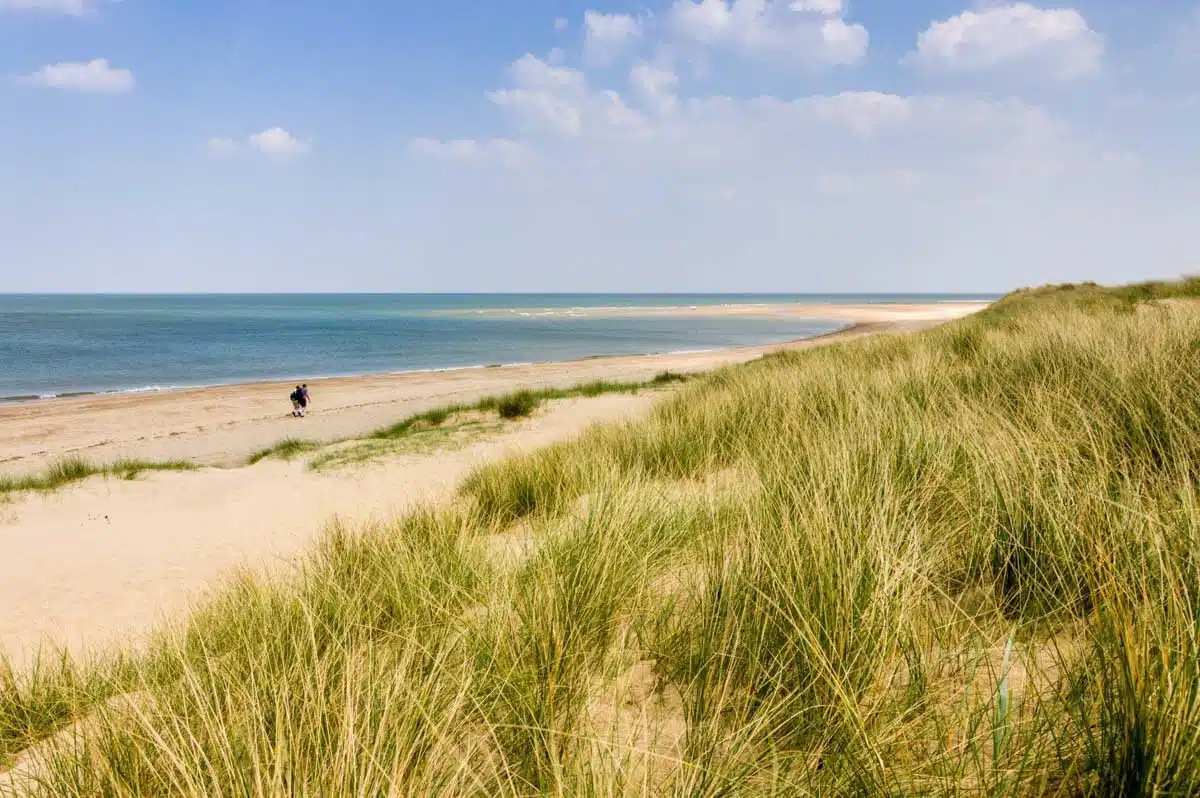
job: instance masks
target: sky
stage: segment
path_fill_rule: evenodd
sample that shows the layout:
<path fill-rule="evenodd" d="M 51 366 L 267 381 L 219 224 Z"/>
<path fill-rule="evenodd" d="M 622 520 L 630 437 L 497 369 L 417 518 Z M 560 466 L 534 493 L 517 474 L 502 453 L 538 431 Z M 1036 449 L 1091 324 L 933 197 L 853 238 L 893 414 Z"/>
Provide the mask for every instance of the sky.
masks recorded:
<path fill-rule="evenodd" d="M 1200 0 L 1065 0 L 1061 5 L 963 0 L 549 0 L 386 2 L 375 0 L 0 0 L 0 292 L 550 291 L 683 292 L 998 292 L 1041 283 L 1086 280 L 1113 283 L 1200 273 Z"/>

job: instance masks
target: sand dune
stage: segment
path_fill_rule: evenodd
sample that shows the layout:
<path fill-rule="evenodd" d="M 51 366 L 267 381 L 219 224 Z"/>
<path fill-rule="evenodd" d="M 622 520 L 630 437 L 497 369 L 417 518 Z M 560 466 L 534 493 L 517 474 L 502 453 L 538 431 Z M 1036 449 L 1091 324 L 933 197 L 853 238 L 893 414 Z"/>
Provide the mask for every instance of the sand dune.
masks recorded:
<path fill-rule="evenodd" d="M 97 478 L 53 494 L 35 495 L 0 507 L 0 536 L 3 540 L 4 578 L 0 582 L 0 648 L 23 660 L 40 640 L 67 642 L 74 651 L 143 629 L 158 616 L 176 612 L 224 573 L 239 565 L 264 565 L 299 554 L 334 516 L 350 524 L 385 519 L 419 502 L 446 496 L 475 464 L 573 436 L 592 423 L 633 417 L 649 408 L 655 397 L 644 393 L 559 402 L 500 435 L 459 450 L 392 457 L 363 466 L 323 474 L 309 470 L 303 461 L 264 461 L 254 466 L 231 469 L 208 468 L 197 472 L 148 474 L 133 481 Z"/>

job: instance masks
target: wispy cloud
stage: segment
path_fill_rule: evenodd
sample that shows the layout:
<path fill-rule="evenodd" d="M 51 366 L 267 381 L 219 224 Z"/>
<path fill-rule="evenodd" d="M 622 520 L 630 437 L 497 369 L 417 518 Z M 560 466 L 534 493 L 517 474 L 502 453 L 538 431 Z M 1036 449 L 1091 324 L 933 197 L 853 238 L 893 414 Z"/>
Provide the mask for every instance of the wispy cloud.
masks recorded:
<path fill-rule="evenodd" d="M 599 64 L 606 64 L 618 56 L 643 34 L 643 19 L 631 15 L 618 13 L 610 14 L 589 10 L 584 15 L 585 52 L 592 61 Z"/>
<path fill-rule="evenodd" d="M 249 136 L 243 141 L 228 137 L 215 137 L 209 140 L 207 145 L 210 152 L 219 155 L 231 155 L 245 151 L 256 152 L 277 161 L 289 161 L 311 152 L 312 148 L 311 143 L 300 139 L 281 127 L 274 127 Z"/>
<path fill-rule="evenodd" d="M 410 151 L 416 155 L 429 158 L 467 164 L 496 165 L 512 168 L 518 166 L 527 159 L 528 154 L 522 145 L 509 139 L 467 139 L 443 140 L 428 138 L 417 138 L 410 143 Z"/>
<path fill-rule="evenodd" d="M 0 13 L 7 12 L 22 12 L 63 15 L 70 16 L 86 16 L 95 9 L 96 3 L 92 0 L 0 0 Z"/>
<path fill-rule="evenodd" d="M 121 68 L 113 68 L 107 59 L 96 59 L 86 62 L 67 62 L 48 65 L 34 73 L 21 77 L 22 81 L 28 84 L 47 88 L 92 93 L 126 93 L 134 90 L 135 80 L 132 70 Z"/>

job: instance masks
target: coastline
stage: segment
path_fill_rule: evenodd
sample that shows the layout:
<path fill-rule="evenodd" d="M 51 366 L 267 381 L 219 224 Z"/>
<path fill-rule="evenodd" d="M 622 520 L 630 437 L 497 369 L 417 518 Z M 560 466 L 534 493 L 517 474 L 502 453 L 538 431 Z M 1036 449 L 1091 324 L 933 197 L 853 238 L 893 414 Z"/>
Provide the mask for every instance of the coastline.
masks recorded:
<path fill-rule="evenodd" d="M 865 299 L 856 303 L 826 302 L 805 303 L 787 302 L 736 303 L 685 305 L 633 305 L 509 308 L 486 308 L 474 310 L 429 311 L 429 315 L 498 319 L 516 319 L 526 317 L 548 317 L 579 320 L 638 318 L 722 318 L 737 317 L 796 322 L 803 321 L 824 322 L 829 326 L 844 328 L 871 321 L 894 321 L 910 314 L 927 319 L 932 307 L 955 315 L 960 309 L 986 305 L 987 301 L 956 299 L 910 302 Z M 463 370 L 563 363 L 606 358 L 680 355 L 785 344 L 838 332 L 834 329 L 797 339 L 786 335 L 772 336 L 760 343 L 717 344 L 695 349 L 601 352 L 536 360 L 465 363 L 340 371 L 336 369 L 301 373 L 240 375 L 236 378 L 189 382 L 157 382 L 154 375 L 146 375 L 146 383 L 112 387 L 94 387 L 76 384 L 0 396 L 0 408 L 17 405 L 135 394 L 154 394 L 289 382 L 440 373 Z"/>
<path fill-rule="evenodd" d="M 335 372 L 275 377 L 256 377 L 251 379 L 175 385 L 157 385 L 109 390 L 71 391 L 55 394 L 0 396 L 0 407 L 39 404 L 89 398 L 113 397 L 148 394 L 155 395 L 229 388 L 256 387 L 304 382 L 419 376 L 471 371 L 572 364 L 627 358 L 671 357 L 709 354 L 717 352 L 757 349 L 765 347 L 785 346 L 802 341 L 815 340 L 844 333 L 861 325 L 850 324 L 837 329 L 802 338 L 786 339 L 756 344 L 663 351 L 652 351 L 628 354 L 598 353 L 563 359 L 521 361 L 437 367 L 342 373 Z"/>
<path fill-rule="evenodd" d="M 643 358 L 700 355 L 718 352 L 758 349 L 765 347 L 785 346 L 802 341 L 815 340 L 844 333 L 862 325 L 850 324 L 837 329 L 802 338 L 791 338 L 756 344 L 663 351 L 651 351 L 627 354 L 599 353 L 563 359 L 520 361 L 421 368 L 342 373 L 336 372 L 274 377 L 255 377 L 250 379 L 174 385 L 158 385 L 108 390 L 85 390 L 39 395 L 29 394 L 10 396 L 0 396 L 0 409 L 9 406 L 32 405 L 92 398 L 164 394 L 230 388 L 259 387 L 304 382 L 321 382 L 360 379 L 404 377 L 471 371 L 572 364 L 627 358 Z"/>
<path fill-rule="evenodd" d="M 409 415 L 449 403 L 475 401 L 483 397 L 524 388 L 561 388 L 596 380 L 647 380 L 662 371 L 699 372 L 750 360 L 771 351 L 812 346 L 871 333 L 917 329 L 983 309 L 989 302 L 909 304 L 787 306 L 785 312 L 847 323 L 842 330 L 796 341 L 671 354 L 596 356 L 576 360 L 301 379 L 310 385 L 314 404 L 308 419 L 291 419 L 286 399 L 295 378 L 171 390 L 96 394 L 0 405 L 0 475 L 20 475 L 37 471 L 65 457 L 80 456 L 102 464 L 120 459 L 187 460 L 202 466 L 234 467 L 243 463 L 250 454 L 292 436 L 321 442 L 360 436 Z"/>
<path fill-rule="evenodd" d="M 38 395 L 0 396 L 0 409 L 9 406 L 33 405 L 79 399 L 141 395 L 158 395 L 183 392 L 209 391 L 214 389 L 256 387 L 304 382 L 321 382 L 359 379 L 404 377 L 487 370 L 567 364 L 623 358 L 687 356 L 725 351 L 787 345 L 799 341 L 812 340 L 842 333 L 857 325 L 850 325 L 839 329 L 803 338 L 782 340 L 748 345 L 627 354 L 600 353 L 558 360 L 543 360 L 472 364 L 468 365 L 342 373 L 337 372 L 275 377 L 257 377 L 249 379 L 205 383 L 139 387 L 109 390 L 77 391 Z"/>

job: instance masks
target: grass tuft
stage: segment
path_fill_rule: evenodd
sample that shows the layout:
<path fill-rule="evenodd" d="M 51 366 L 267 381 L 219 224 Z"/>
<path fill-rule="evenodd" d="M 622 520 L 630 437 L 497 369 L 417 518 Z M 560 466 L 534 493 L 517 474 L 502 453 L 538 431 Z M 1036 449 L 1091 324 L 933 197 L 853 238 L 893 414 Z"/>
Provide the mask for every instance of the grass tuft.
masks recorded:
<path fill-rule="evenodd" d="M 542 400 L 531 391 L 523 390 L 500 397 L 496 403 L 496 410 L 501 419 L 510 420 L 529 417 L 540 404 Z"/>
<path fill-rule="evenodd" d="M 131 481 L 147 471 L 184 471 L 195 470 L 195 464 L 183 460 L 163 461 L 119 460 L 107 465 L 97 464 L 80 457 L 68 457 L 55 462 L 39 473 L 20 477 L 0 477 L 0 495 L 24 492 L 52 492 L 95 476 L 114 476 Z"/>
<path fill-rule="evenodd" d="M 654 386 L 660 386 L 686 382 L 694 376 L 668 371 L 663 371 L 656 375 L 649 383 Z"/>
<path fill-rule="evenodd" d="M 253 465 L 267 459 L 275 458 L 289 461 L 301 455 L 321 448 L 322 444 L 317 442 L 291 438 L 287 438 L 271 446 L 252 454 L 247 461 L 247 465 Z"/>

